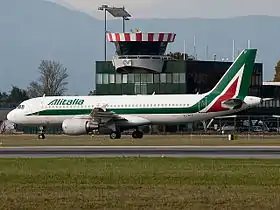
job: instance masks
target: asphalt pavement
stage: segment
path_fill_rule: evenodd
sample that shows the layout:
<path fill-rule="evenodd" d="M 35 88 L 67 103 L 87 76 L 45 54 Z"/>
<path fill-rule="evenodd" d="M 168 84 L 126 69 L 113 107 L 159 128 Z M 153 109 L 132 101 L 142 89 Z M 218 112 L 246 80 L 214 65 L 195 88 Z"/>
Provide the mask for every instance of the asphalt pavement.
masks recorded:
<path fill-rule="evenodd" d="M 204 157 L 214 158 L 216 157 L 251 158 L 280 158 L 280 146 L 41 146 L 43 147 L 36 146 L 32 147 L 0 147 L 0 157 L 4 158 L 13 157 L 124 157 L 122 156 L 131 157 L 133 156 L 140 157 Z"/>

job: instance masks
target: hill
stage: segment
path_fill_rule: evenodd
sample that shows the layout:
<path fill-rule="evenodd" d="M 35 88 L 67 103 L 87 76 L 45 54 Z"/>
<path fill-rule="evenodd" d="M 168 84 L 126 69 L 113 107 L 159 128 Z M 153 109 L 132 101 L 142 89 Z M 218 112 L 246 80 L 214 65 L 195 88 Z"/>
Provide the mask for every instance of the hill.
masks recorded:
<path fill-rule="evenodd" d="M 37 67 L 42 59 L 53 59 L 58 60 L 68 68 L 69 77 L 68 94 L 87 94 L 94 86 L 94 72 L 96 60 L 103 60 L 103 50 L 104 22 L 101 20 L 97 20 L 83 13 L 65 8 L 59 5 L 53 3 L 40 0 L 2 0 L 0 3 L 0 26 L 1 30 L 0 43 L 0 72 L 2 73 L 0 79 L 0 91 L 6 91 L 10 89 L 12 84 L 24 88 L 33 80 L 38 77 L 37 71 Z M 157 32 L 164 31 L 177 33 L 176 42 L 168 46 L 168 51 L 183 51 L 183 46 L 184 40 L 186 40 L 187 52 L 193 54 L 193 37 L 196 36 L 196 50 L 199 59 L 205 59 L 205 50 L 207 44 L 208 46 L 208 59 L 212 59 L 214 53 L 217 54 L 217 59 L 221 59 L 227 57 L 230 61 L 232 57 L 232 40 L 235 39 L 236 47 L 236 56 L 238 50 L 246 47 L 248 38 L 251 40 L 251 46 L 258 49 L 257 62 L 264 62 L 264 79 L 269 80 L 273 78 L 275 62 L 280 58 L 280 49 L 276 47 L 280 31 L 280 17 L 258 16 L 248 16 L 226 19 L 200 19 L 196 18 L 186 19 L 157 19 L 131 20 L 127 22 L 126 29 L 132 29 L 139 28 L 143 31 L 153 31 Z M 108 31 L 121 31 L 121 20 L 112 20 L 108 22 Z M 110 59 L 114 53 L 114 49 L 113 44 L 108 43 L 108 58 Z"/>

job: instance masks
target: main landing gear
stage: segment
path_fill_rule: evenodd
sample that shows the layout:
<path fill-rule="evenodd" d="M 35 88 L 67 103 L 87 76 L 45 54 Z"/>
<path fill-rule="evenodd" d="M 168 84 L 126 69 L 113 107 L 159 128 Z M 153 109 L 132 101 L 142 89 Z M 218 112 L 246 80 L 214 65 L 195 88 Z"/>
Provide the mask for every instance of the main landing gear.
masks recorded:
<path fill-rule="evenodd" d="M 132 133 L 132 137 L 136 139 L 137 138 L 143 138 L 143 132 L 138 130 L 137 130 Z"/>
<path fill-rule="evenodd" d="M 43 126 L 40 126 L 39 129 L 38 139 L 45 139 L 45 129 L 47 129 Z"/>
<path fill-rule="evenodd" d="M 132 137 L 135 139 L 140 138 L 138 139 L 143 138 L 143 132 L 139 130 L 135 130 L 132 134 Z M 120 139 L 121 137 L 121 132 L 119 131 L 112 131 L 110 134 L 110 138 L 113 139 Z"/>
<path fill-rule="evenodd" d="M 117 131 L 112 131 L 110 134 L 110 138 L 113 139 L 120 139 L 121 137 L 121 132 Z"/>

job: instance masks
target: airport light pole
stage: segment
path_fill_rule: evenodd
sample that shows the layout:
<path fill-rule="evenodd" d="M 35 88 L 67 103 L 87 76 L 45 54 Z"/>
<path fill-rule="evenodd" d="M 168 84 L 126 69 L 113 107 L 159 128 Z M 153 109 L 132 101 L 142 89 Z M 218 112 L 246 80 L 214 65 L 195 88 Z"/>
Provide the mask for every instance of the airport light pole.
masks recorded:
<path fill-rule="evenodd" d="M 125 33 L 125 20 L 131 20 L 127 17 L 122 17 L 123 23 L 122 27 L 123 25 L 123 33 Z"/>
<path fill-rule="evenodd" d="M 104 58 L 106 62 L 107 58 L 107 54 L 106 50 L 107 46 L 106 47 L 107 39 L 106 35 L 107 29 L 107 13 L 106 15 L 107 11 L 108 5 L 103 5 L 97 9 L 100 11 L 104 11 Z"/>
<path fill-rule="evenodd" d="M 100 11 L 104 11 L 105 15 L 104 20 L 104 37 L 105 41 L 104 46 L 105 60 L 106 62 L 107 56 L 107 51 L 106 53 L 107 44 L 106 46 L 107 40 L 107 34 L 106 36 L 107 30 L 107 12 L 108 12 L 114 17 L 121 17 L 123 20 L 123 34 L 125 31 L 125 20 L 129 20 L 129 16 L 130 18 L 131 16 L 125 9 L 125 7 L 119 7 L 121 8 L 114 7 L 110 7 L 107 5 L 101 5 L 101 7 L 98 7 L 99 12 Z"/>

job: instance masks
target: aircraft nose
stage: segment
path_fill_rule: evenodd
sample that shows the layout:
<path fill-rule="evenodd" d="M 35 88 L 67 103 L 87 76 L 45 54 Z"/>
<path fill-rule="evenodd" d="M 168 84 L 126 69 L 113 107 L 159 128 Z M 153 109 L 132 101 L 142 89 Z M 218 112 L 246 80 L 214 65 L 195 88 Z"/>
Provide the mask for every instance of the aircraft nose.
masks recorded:
<path fill-rule="evenodd" d="M 13 122 L 14 120 L 14 113 L 15 112 L 11 111 L 7 114 L 7 117 L 8 121 Z"/>

